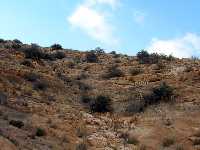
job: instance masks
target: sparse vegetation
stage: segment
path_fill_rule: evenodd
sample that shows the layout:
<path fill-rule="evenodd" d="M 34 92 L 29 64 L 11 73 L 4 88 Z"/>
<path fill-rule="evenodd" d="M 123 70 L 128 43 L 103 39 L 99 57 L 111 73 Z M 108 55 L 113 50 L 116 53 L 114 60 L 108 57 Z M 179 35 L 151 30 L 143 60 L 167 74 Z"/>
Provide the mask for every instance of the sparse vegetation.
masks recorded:
<path fill-rule="evenodd" d="M 161 60 L 165 60 L 170 61 L 174 60 L 174 57 L 172 55 L 166 56 L 168 55 L 154 53 L 150 54 L 146 51 L 145 50 L 141 50 L 141 51 L 137 53 L 137 57 L 140 64 L 156 64 Z"/>
<path fill-rule="evenodd" d="M 107 96 L 100 95 L 98 96 L 94 99 L 92 100 L 90 104 L 90 108 L 91 112 L 99 112 L 101 113 L 108 112 L 112 111 L 111 103 L 111 99 Z"/>
<path fill-rule="evenodd" d="M 174 149 L 179 150 L 196 148 L 200 146 L 200 133 L 198 130 L 198 120 L 199 113 L 198 109 L 199 95 L 198 91 L 199 83 L 197 80 L 200 74 L 199 67 L 199 61 L 194 63 L 189 59 L 179 59 L 169 62 L 168 56 L 142 53 L 141 58 L 146 64 L 139 64 L 135 56 L 126 56 L 120 53 L 118 58 L 114 58 L 117 53 L 107 54 L 100 49 L 95 50 L 91 52 L 83 52 L 71 50 L 53 50 L 48 47 L 44 48 L 36 45 L 19 44 L 22 48 L 14 49 L 12 45 L 18 44 L 11 40 L 6 40 L 6 44 L 0 44 L 0 135 L 0 143 L 16 141 L 12 145 L 18 149 L 61 149 L 65 148 L 70 149 L 121 149 L 136 149 L 140 150 L 155 149 Z M 96 56 L 88 61 L 85 58 L 88 53 L 94 53 Z M 186 131 L 179 130 L 179 127 L 188 129 Z M 170 102 L 174 102 L 177 94 L 177 104 Z M 185 80 L 180 80 L 181 75 Z M 183 147 L 177 146 L 178 144 L 183 145 Z M 7 44 L 8 49 L 4 48 Z M 97 62 L 95 63 L 86 63 L 88 62 Z M 191 123 L 187 123 L 189 119 Z"/>

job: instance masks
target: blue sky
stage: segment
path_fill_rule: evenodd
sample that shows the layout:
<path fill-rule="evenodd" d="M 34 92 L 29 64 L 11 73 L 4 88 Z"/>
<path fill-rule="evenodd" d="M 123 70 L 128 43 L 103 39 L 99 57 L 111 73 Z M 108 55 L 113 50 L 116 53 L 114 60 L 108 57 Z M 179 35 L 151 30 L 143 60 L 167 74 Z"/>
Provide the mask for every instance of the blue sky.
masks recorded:
<path fill-rule="evenodd" d="M 54 43 L 59 43 L 64 46 L 62 47 L 83 50 L 89 50 L 99 46 L 103 48 L 108 52 L 114 50 L 118 52 L 133 55 L 142 49 L 146 49 L 150 52 L 156 52 L 168 54 L 172 54 L 178 57 L 189 57 L 195 55 L 200 56 L 200 30 L 199 26 L 200 10 L 200 0 L 192 0 L 188 1 L 184 0 L 169 0 L 165 1 L 157 0 L 76 0 L 2 0 L 0 7 L 0 38 L 9 39 L 17 38 L 26 43 L 37 43 L 42 46 L 49 46 Z"/>

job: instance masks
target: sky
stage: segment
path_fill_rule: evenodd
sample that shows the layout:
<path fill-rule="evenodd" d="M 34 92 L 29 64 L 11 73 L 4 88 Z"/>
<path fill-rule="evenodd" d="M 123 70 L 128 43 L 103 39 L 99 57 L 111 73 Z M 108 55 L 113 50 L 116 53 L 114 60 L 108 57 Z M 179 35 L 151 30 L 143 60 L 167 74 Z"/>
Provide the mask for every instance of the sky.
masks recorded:
<path fill-rule="evenodd" d="M 7 39 L 18 39 L 25 43 L 37 43 L 42 46 L 49 46 L 55 43 L 59 43 L 65 48 L 71 48 L 77 50 L 90 50 L 96 47 L 101 47 L 107 52 L 114 51 L 125 54 L 134 55 L 142 49 L 152 52 L 163 53 L 168 55 L 171 54 L 177 57 L 184 58 L 182 57 L 200 56 L 200 24 L 199 20 L 200 16 L 200 0 L 169 0 L 165 1 L 157 0 L 0 0 L 0 38 Z"/>

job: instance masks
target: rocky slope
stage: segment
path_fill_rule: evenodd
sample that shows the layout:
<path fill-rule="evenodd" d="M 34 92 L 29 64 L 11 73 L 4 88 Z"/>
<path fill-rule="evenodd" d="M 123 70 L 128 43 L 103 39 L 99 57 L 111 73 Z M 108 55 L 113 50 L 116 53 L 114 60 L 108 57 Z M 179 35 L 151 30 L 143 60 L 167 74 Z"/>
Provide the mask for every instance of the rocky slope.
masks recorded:
<path fill-rule="evenodd" d="M 139 63 L 138 57 L 131 57 L 114 53 L 110 54 L 103 53 L 102 51 L 88 52 L 83 52 L 67 49 L 63 50 L 61 47 L 43 48 L 33 45 L 29 45 L 23 44 L 19 41 L 1 41 L 0 42 L 0 140 L 1 150 L 83 150 L 87 149 L 92 150 L 159 150 L 163 149 L 178 150 L 191 150 L 200 149 L 200 121 L 199 117 L 200 113 L 200 61 L 192 59 L 177 59 L 169 60 L 161 58 L 158 63 Z M 96 105 L 98 99 L 102 100 L 102 96 L 104 100 L 109 100 L 104 109 L 104 105 L 99 109 L 99 103 L 97 108 Z"/>

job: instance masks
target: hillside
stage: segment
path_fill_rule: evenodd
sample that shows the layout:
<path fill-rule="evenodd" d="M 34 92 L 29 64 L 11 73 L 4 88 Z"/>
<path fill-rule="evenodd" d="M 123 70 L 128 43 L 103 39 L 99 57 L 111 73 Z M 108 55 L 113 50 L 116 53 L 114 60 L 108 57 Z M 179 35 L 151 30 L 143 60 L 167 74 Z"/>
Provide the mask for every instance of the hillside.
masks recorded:
<path fill-rule="evenodd" d="M 200 61 L 197 59 L 179 59 L 168 56 L 154 55 L 147 54 L 143 51 L 134 57 L 113 53 L 105 53 L 99 48 L 91 52 L 82 52 L 68 49 L 64 49 L 59 45 L 43 48 L 35 44 L 30 45 L 24 44 L 17 40 L 11 41 L 0 40 L 0 140 L 1 150 L 87 150 L 159 150 L 163 149 L 178 150 L 193 150 L 200 148 L 200 122 L 199 118 L 200 112 Z"/>

